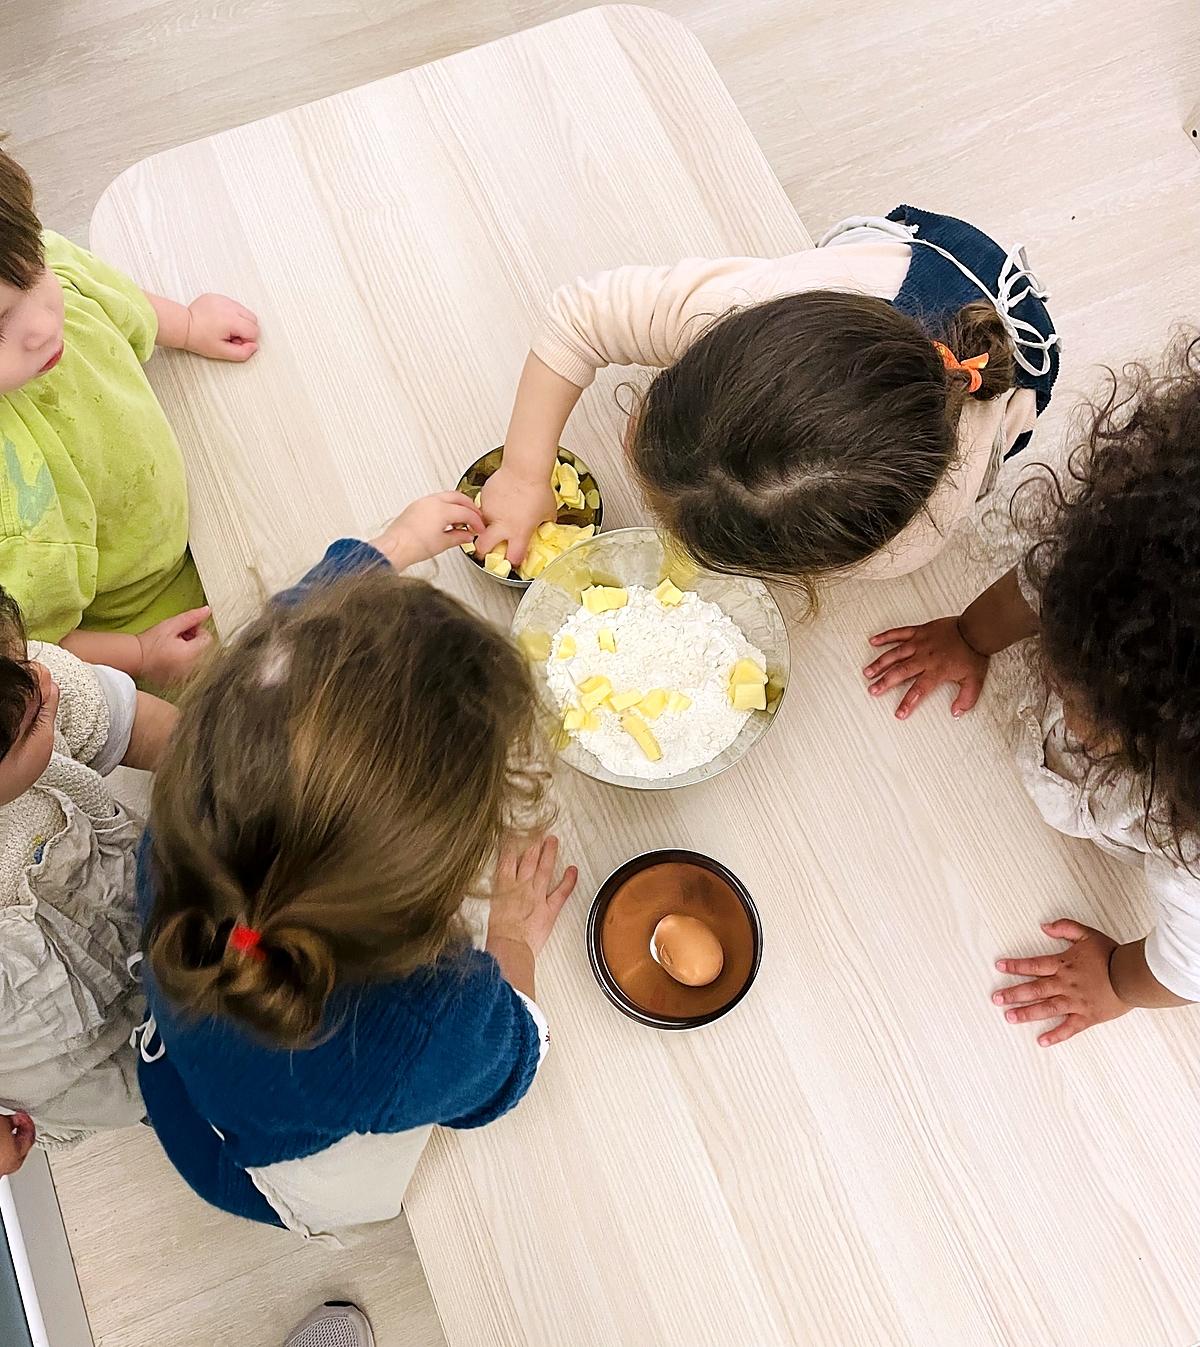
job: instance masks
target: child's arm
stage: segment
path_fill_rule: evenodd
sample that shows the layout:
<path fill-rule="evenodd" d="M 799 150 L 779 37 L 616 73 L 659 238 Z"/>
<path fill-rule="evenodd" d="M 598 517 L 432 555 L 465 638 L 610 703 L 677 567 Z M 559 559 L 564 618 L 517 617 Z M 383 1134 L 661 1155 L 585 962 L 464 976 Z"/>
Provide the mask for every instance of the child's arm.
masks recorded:
<path fill-rule="evenodd" d="M 1085 1029 L 1116 1018 L 1135 1008 L 1167 1008 L 1193 1004 L 1167 989 L 1151 972 L 1145 956 L 1145 939 L 1120 946 L 1103 932 L 1065 918 L 1042 926 L 1042 930 L 1052 938 L 1068 942 L 1068 948 L 1060 953 L 1029 958 L 997 960 L 996 966 L 999 972 L 1031 979 L 994 992 L 992 1003 L 1006 1008 L 1005 1019 L 1012 1024 L 1058 1019 L 1058 1025 L 1038 1037 L 1039 1046 L 1049 1046 L 1065 1041 Z"/>
<path fill-rule="evenodd" d="M 911 684 L 894 712 L 899 719 L 905 719 L 926 696 L 946 681 L 959 685 L 959 692 L 950 709 L 958 717 L 975 706 L 985 682 L 990 656 L 1038 632 L 1038 617 L 1022 595 L 1016 567 L 1012 569 L 976 598 L 959 617 L 943 617 L 920 625 L 889 630 L 870 637 L 870 645 L 892 647 L 864 668 L 864 676 L 871 681 L 870 694 L 876 697 L 904 682 Z"/>
<path fill-rule="evenodd" d="M 400 572 L 476 537 L 483 532 L 483 519 L 473 500 L 458 492 L 446 491 L 421 498 L 411 504 L 394 519 L 380 535 L 370 541 L 370 545 L 385 557 L 395 570 Z"/>
<path fill-rule="evenodd" d="M 484 485 L 481 503 L 488 524 L 477 542 L 483 553 L 506 540 L 508 558 L 516 567 L 524 558 L 530 537 L 540 523 L 555 517 L 556 503 L 550 480 L 563 430 L 584 389 L 561 376 L 532 352 L 528 355 L 521 376 L 507 433 L 501 466 Z"/>
<path fill-rule="evenodd" d="M 194 670 L 201 657 L 212 644 L 213 636 L 204 628 L 211 615 L 211 608 L 205 607 L 186 612 L 158 623 L 138 635 L 77 630 L 68 634 L 59 644 L 84 662 L 118 669 L 136 680 L 142 680 L 164 688 L 184 681 Z"/>
<path fill-rule="evenodd" d="M 157 771 L 178 719 L 178 711 L 176 707 L 150 694 L 139 691 L 129 743 L 121 762 L 123 766 L 149 771 Z"/>
<path fill-rule="evenodd" d="M 490 905 L 486 950 L 495 958 L 506 981 L 517 991 L 532 1001 L 535 995 L 534 972 L 536 958 L 544 947 L 562 908 L 575 886 L 578 876 L 577 867 L 569 866 L 555 884 L 559 841 L 551 835 L 522 850 L 510 845 L 505 848 L 497 865 L 495 890 Z"/>
<path fill-rule="evenodd" d="M 239 362 L 248 360 L 258 349 L 259 325 L 256 315 L 237 302 L 225 296 L 209 293 L 203 294 L 186 306 L 146 291 L 145 294 L 158 319 L 156 344 L 161 347 L 184 350 L 210 358 Z"/>

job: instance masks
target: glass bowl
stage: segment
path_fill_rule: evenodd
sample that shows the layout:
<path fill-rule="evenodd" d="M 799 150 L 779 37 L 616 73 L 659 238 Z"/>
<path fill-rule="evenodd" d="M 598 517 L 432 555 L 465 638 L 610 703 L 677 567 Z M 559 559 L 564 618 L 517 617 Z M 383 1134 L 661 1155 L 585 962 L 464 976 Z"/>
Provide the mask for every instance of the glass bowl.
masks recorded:
<path fill-rule="evenodd" d="M 769 730 L 786 690 L 790 675 L 790 647 L 783 616 L 766 586 L 758 579 L 718 574 L 700 568 L 673 548 L 665 535 L 650 527 L 617 529 L 577 544 L 548 566 L 539 578 L 530 584 L 518 606 L 512 628 L 515 637 L 526 635 L 536 644 L 542 634 L 550 638 L 580 606 L 582 589 L 594 584 L 616 586 L 639 585 L 654 589 L 668 575 L 680 588 L 693 590 L 702 598 L 719 606 L 741 629 L 747 639 L 764 653 L 767 662 L 769 710 L 752 712 L 735 741 L 710 761 L 667 778 L 643 778 L 614 774 L 572 736 L 561 750 L 561 757 L 575 769 L 599 781 L 636 790 L 676 789 L 708 780 L 733 766 Z M 540 695 L 557 720 L 560 714 L 546 677 L 546 660 L 535 660 L 531 665 Z"/>

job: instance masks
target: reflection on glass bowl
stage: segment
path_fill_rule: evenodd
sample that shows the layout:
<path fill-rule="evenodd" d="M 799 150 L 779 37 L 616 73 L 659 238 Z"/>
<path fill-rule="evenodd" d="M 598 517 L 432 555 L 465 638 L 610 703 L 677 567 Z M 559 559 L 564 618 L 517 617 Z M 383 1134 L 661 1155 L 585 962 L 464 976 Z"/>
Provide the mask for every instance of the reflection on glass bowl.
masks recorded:
<path fill-rule="evenodd" d="M 708 780 L 734 765 L 769 730 L 790 678 L 790 649 L 785 623 L 775 600 L 761 580 L 712 573 L 679 556 L 664 535 L 651 527 L 617 529 L 578 544 L 552 563 L 529 587 L 516 610 L 512 631 L 518 639 L 525 635 L 535 646 L 541 634 L 551 637 L 580 606 L 582 590 L 591 585 L 655 587 L 669 575 L 678 585 L 719 606 L 766 656 L 771 710 L 752 712 L 736 740 L 710 761 L 668 778 L 640 778 L 612 773 L 574 737 L 567 740 L 560 754 L 572 767 L 599 781 L 640 790 L 674 789 Z M 558 708 L 547 683 L 544 659 L 531 664 L 539 691 L 556 717 Z"/>

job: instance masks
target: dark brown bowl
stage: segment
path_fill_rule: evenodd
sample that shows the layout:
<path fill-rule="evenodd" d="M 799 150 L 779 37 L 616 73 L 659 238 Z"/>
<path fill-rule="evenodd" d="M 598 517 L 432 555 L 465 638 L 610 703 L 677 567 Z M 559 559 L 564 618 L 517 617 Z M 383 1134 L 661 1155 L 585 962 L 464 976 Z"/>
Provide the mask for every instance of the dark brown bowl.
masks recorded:
<path fill-rule="evenodd" d="M 761 920 L 750 893 L 739 879 L 719 861 L 687 849 L 663 849 L 642 854 L 622 863 L 602 884 L 590 910 L 586 932 L 588 955 L 595 976 L 609 1000 L 626 1015 L 640 1023 L 663 1030 L 695 1029 L 711 1023 L 729 1013 L 746 995 L 755 980 L 761 963 L 763 939 Z M 613 898 L 631 878 L 650 867 L 672 863 L 692 865 L 708 871 L 724 883 L 740 903 L 746 920 L 749 943 L 749 969 L 720 1005 L 697 1014 L 675 1015 L 656 1012 L 639 1005 L 621 987 L 608 964 L 604 948 L 603 923 Z"/>

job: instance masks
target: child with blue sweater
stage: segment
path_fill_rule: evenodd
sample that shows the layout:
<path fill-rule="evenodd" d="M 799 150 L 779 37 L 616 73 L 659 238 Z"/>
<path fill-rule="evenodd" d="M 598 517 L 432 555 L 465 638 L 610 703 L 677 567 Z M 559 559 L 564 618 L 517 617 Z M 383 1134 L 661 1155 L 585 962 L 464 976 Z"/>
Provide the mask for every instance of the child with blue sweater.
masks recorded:
<path fill-rule="evenodd" d="M 139 874 L 148 1019 L 140 1034 L 140 1081 L 149 1117 L 177 1170 L 202 1197 L 225 1210 L 314 1237 L 394 1217 L 431 1126 L 479 1127 L 511 1109 L 529 1089 L 549 1041 L 545 1018 L 534 1000 L 534 962 L 577 878 L 573 867 L 557 878 L 557 841 L 527 839 L 539 817 L 545 779 L 537 767 L 536 701 L 526 663 L 503 635 L 439 590 L 398 572 L 483 529 L 475 504 L 454 492 L 416 502 L 372 544 L 345 540 L 219 654 L 185 705 L 172 750 L 159 773 Z M 461 907 L 497 856 L 485 949 L 474 947 Z"/>

